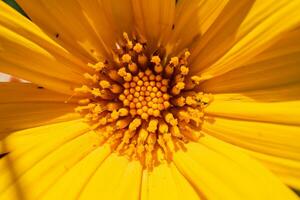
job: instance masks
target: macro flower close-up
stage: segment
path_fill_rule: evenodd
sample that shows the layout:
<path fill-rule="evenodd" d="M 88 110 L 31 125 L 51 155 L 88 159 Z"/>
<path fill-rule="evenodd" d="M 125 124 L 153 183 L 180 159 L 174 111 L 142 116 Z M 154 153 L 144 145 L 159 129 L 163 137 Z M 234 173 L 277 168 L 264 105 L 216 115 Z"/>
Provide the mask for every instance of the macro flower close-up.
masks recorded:
<path fill-rule="evenodd" d="M 300 0 L 62 0 L 17 0 L 14 7 L 0 0 L 0 76 L 10 76 L 10 80 L 0 82 L 0 200 L 67 199 L 65 200 L 88 199 L 156 200 L 161 199 L 194 200 L 299 200 L 300 181 Z"/>

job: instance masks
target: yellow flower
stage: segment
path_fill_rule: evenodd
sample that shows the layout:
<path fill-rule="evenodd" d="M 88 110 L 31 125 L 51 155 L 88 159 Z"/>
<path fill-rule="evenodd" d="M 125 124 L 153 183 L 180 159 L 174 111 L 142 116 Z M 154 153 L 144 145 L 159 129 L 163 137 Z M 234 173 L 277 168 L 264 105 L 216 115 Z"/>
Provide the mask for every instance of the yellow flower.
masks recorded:
<path fill-rule="evenodd" d="M 30 19 L 25 18 L 1 1 L 0 6 L 0 71 L 32 82 L 22 83 L 13 82 L 0 84 L 0 199 L 201 199 L 263 199 L 299 199 L 287 186 L 300 190 L 300 14 L 300 0 L 207 0 L 100 0 L 56 1 L 18 0 Z"/>

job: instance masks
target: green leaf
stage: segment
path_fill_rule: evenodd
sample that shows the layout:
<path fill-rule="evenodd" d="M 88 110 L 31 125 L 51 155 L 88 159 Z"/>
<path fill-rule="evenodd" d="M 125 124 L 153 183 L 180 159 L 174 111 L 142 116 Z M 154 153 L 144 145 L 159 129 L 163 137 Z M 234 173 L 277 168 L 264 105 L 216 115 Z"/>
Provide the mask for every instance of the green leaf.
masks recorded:
<path fill-rule="evenodd" d="M 17 3 L 15 0 L 1 0 L 6 3 L 16 10 L 20 13 L 28 18 L 28 17 L 24 11 Z"/>

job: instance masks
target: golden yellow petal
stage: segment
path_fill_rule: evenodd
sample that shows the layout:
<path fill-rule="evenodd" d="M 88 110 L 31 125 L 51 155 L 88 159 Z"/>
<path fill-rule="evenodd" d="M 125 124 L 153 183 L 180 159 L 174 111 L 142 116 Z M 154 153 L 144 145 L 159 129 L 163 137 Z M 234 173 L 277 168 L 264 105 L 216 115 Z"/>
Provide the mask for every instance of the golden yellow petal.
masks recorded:
<path fill-rule="evenodd" d="M 212 122 L 206 121 L 203 124 L 202 129 L 203 131 L 220 139 L 250 150 L 272 155 L 284 158 L 288 158 L 297 160 L 300 162 L 300 126 L 295 126 L 279 124 L 268 123 L 238 120 L 227 118 L 214 117 Z"/>
<path fill-rule="evenodd" d="M 74 108 L 77 104 L 72 103 L 73 99 L 69 101 L 72 102 L 67 104 L 63 102 L 68 101 L 69 96 L 56 93 L 30 83 L 0 83 L 0 114 L 1 112 L 0 121 L 0 138 L 2 137 L 1 135 L 8 133 L 12 131 L 41 125 L 63 121 L 66 121 L 79 118 L 80 116 L 74 112 Z"/>
<path fill-rule="evenodd" d="M 143 173 L 142 181 L 141 198 L 143 200 L 147 200 L 166 199 L 179 199 L 179 195 L 178 192 L 177 187 L 173 178 L 172 172 L 170 167 L 167 163 L 163 163 L 154 168 L 153 171 L 146 171 L 146 169 Z"/>
<path fill-rule="evenodd" d="M 54 90 L 66 93 L 71 93 L 72 87 L 84 80 L 81 75 L 83 71 L 82 63 L 61 47 L 52 40 L 34 24 L 11 8 L 6 4 L 0 1 L 0 7 L 2 11 L 0 14 L 0 38 L 1 42 L 0 47 L 0 71 L 34 82 Z"/>
<path fill-rule="evenodd" d="M 74 121 L 63 122 L 32 128 L 22 130 L 9 133 L 6 138 L 2 138 L 0 142 L 0 152 L 14 152 L 15 155 L 17 149 L 19 153 L 24 153 L 28 150 L 34 146 L 38 146 L 42 140 L 42 142 L 47 141 L 47 138 L 51 138 L 49 140 L 55 139 L 55 137 L 58 137 L 70 134 L 74 133 L 74 131 L 78 134 L 78 131 L 81 135 L 82 130 L 88 130 L 88 126 L 80 120 L 72 120 Z M 59 131 L 73 131 L 73 132 L 69 133 L 68 132 L 63 134 Z M 63 126 L 66 126 L 66 128 L 62 129 Z M 60 130 L 55 132 L 56 129 Z M 59 138 L 58 140 L 57 142 L 59 142 Z"/>
<path fill-rule="evenodd" d="M 237 85 L 228 89 L 228 93 L 214 93 L 214 99 L 217 101 L 229 101 L 250 102 L 258 102 L 256 101 L 263 102 L 278 102 L 291 101 L 295 100 L 300 99 L 300 82 L 296 82 L 294 83 L 286 84 L 276 87 L 264 88 L 256 90 L 244 91 L 243 88 L 238 88 L 238 86 Z M 223 90 L 220 86 L 217 90 L 219 89 Z"/>
<path fill-rule="evenodd" d="M 175 163 L 170 163 L 170 167 L 172 174 L 172 178 L 174 181 L 176 186 L 176 190 L 178 195 L 178 199 L 183 199 L 196 200 L 205 199 L 203 195 L 204 194 L 197 193 L 197 192 L 184 176 L 181 174 L 174 164 Z"/>
<path fill-rule="evenodd" d="M 77 198 L 82 190 L 88 182 L 90 178 L 97 169 L 110 153 L 110 149 L 105 146 L 98 148 L 91 152 L 71 168 L 61 177 L 50 187 L 42 194 L 40 198 L 44 200 L 49 199 L 49 200 L 58 199 L 62 198 L 68 200 L 72 200 Z"/>
<path fill-rule="evenodd" d="M 282 86 L 300 81 L 300 70 L 298 66 L 300 65 L 300 29 L 296 29 L 280 36 L 279 41 L 260 54 L 253 58 L 248 62 L 238 68 L 213 79 L 207 81 L 201 86 L 206 90 L 214 93 L 225 92 L 235 92 L 268 88 L 268 91 L 272 87 Z"/>
<path fill-rule="evenodd" d="M 75 165 L 91 151 L 96 146 L 92 146 L 97 144 L 96 139 L 96 133 L 90 132 L 78 137 L 71 141 L 61 146 L 52 152 L 37 163 L 30 169 L 23 174 L 1 193 L 2 197 L 1 199 L 10 199 L 10 197 L 15 195 L 17 185 L 20 189 L 20 193 L 24 192 L 23 196 L 28 196 L 28 199 L 34 199 L 39 196 L 44 192 L 62 176 L 66 172 Z M 7 171 L 14 170 L 14 162 L 10 163 L 11 168 L 5 169 Z M 31 156 L 29 153 L 27 156 Z"/>
<path fill-rule="evenodd" d="M 237 2 L 231 1 L 227 4 L 215 22 L 202 38 L 196 49 L 194 55 L 196 60 L 192 63 L 198 67 L 194 67 L 193 72 L 201 71 L 202 75 L 207 76 L 217 76 L 241 66 L 252 59 L 277 41 L 279 36 L 293 29 L 300 21 L 298 11 L 300 6 L 300 2 L 287 0 L 281 1 L 272 0 L 268 1 L 259 0 L 259 1 L 246 0 Z"/>
<path fill-rule="evenodd" d="M 201 142 L 212 149 L 220 152 L 222 151 L 225 156 L 231 155 L 235 155 L 233 157 L 235 161 L 246 168 L 252 172 L 261 172 L 257 174 L 259 175 L 257 180 L 262 183 L 265 182 L 266 186 L 267 184 L 263 179 L 267 180 L 268 179 L 274 183 L 274 187 L 270 186 L 270 187 L 261 188 L 270 194 L 274 195 L 278 195 L 279 200 L 281 195 L 282 194 L 286 192 L 286 195 L 289 196 L 289 192 L 291 195 L 291 192 L 287 187 L 283 187 L 283 184 L 279 181 L 278 181 L 277 177 L 275 178 L 273 173 L 270 173 L 270 171 L 266 169 L 256 162 L 252 164 L 249 165 L 249 159 L 253 161 L 252 156 L 250 157 L 246 156 L 243 152 L 242 154 L 241 148 L 236 147 L 229 144 L 225 142 L 210 136 L 209 136 Z M 262 170 L 265 171 L 265 177 L 260 174 L 262 174 Z M 275 192 L 273 192 L 273 191 L 275 188 L 279 189 Z M 294 196 L 293 192 L 292 196 Z M 226 150 L 223 149 L 226 148 Z"/>
<path fill-rule="evenodd" d="M 68 102 L 73 103 L 77 102 L 75 98 L 69 99 L 70 95 L 61 94 L 44 88 L 44 87 L 36 85 L 31 83 L 13 82 L 1 82 L 0 85 L 0 103 L 23 103 L 28 102 L 45 103 L 49 102 L 56 103 L 62 103 L 68 100 L 69 98 Z"/>
<path fill-rule="evenodd" d="M 5 27 L 10 30 L 19 34 L 31 41 L 37 44 L 47 50 L 60 55 L 63 57 L 68 59 L 69 61 L 74 62 L 74 64 L 73 68 L 76 67 L 84 67 L 82 66 L 78 66 L 83 64 L 83 63 L 67 51 L 53 40 L 46 34 L 37 26 L 29 20 L 23 16 L 21 15 L 9 6 L 8 5 L 1 2 L 1 10 L 4 11 L 0 13 L 1 17 L 0 20 L 1 26 Z"/>
<path fill-rule="evenodd" d="M 1 199 L 13 199 L 14 196 L 20 197 L 29 195 L 31 199 L 38 196 L 43 191 L 49 187 L 52 182 L 82 158 L 91 148 L 95 148 L 96 136 L 95 132 L 86 133 L 88 130 L 88 126 L 80 121 L 72 121 L 35 128 L 13 133 L 5 139 L 1 141 L 1 147 L 10 153 L 0 160 L 0 169 L 2 173 L 0 175 L 0 195 Z"/>
<path fill-rule="evenodd" d="M 111 154 L 98 168 L 95 173 L 91 176 L 89 180 L 85 185 L 79 196 L 79 199 L 92 199 L 96 197 L 100 197 L 103 199 L 112 199 L 114 193 L 118 191 L 115 190 L 118 186 L 123 187 L 118 184 L 125 184 L 123 178 L 128 177 L 127 175 L 130 166 L 138 163 L 129 163 L 129 160 L 123 156 L 119 156 L 115 154 Z M 133 173 L 131 178 L 138 182 L 140 180 L 140 176 L 137 175 L 141 172 L 137 172 L 142 168 L 132 166 L 135 171 L 136 169 L 135 174 Z M 135 187 L 134 189 L 132 186 L 131 190 L 137 190 L 140 188 Z"/>
<path fill-rule="evenodd" d="M 140 195 L 141 180 L 142 174 L 142 170 L 143 166 L 141 165 L 139 161 L 131 161 L 126 168 L 126 169 L 122 177 L 119 181 L 118 185 L 114 188 L 114 192 L 110 194 L 109 199 L 122 199 L 126 198 L 131 199 L 139 199 Z M 99 196 L 101 195 L 100 193 Z"/>
<path fill-rule="evenodd" d="M 199 140 L 199 143 L 188 143 L 186 152 L 179 152 L 175 154 L 174 159 L 175 164 L 179 170 L 197 190 L 204 194 L 207 199 L 289 199 L 298 199 L 297 196 L 284 185 L 272 174 L 253 159 L 243 153 L 233 146 L 227 144 L 208 135 L 206 135 Z"/>
<path fill-rule="evenodd" d="M 138 33 L 147 40 L 148 47 L 151 51 L 155 51 L 157 47 L 161 45 L 165 45 L 168 38 L 172 30 L 172 27 L 175 15 L 175 6 L 176 2 L 173 0 L 163 0 L 165 1 L 157 0 L 146 0 L 142 1 L 136 0 L 132 0 L 133 11 L 135 22 L 136 28 Z"/>
<path fill-rule="evenodd" d="M 252 156 L 256 158 L 260 161 L 269 169 L 274 173 L 286 184 L 290 186 L 299 190 L 300 188 L 300 161 L 298 160 L 289 159 L 260 153 L 254 151 L 246 150 L 244 150 Z"/>
<path fill-rule="evenodd" d="M 170 48 L 173 55 L 175 55 L 187 47 L 193 51 L 193 47 L 197 46 L 198 42 L 201 37 L 209 28 L 214 22 L 228 1 L 229 0 L 212 0 L 208 1 L 190 0 L 185 0 L 181 1 L 177 1 L 175 13 L 175 17 L 174 22 L 172 29 L 172 34 L 171 34 L 168 42 L 167 49 Z M 191 56 L 193 57 L 193 52 Z"/>
<path fill-rule="evenodd" d="M 9 103 L 7 104 L 1 104 L 0 107 L 1 116 L 0 119 L 0 129 L 1 133 L 5 133 L 10 132 L 16 130 L 38 126 L 45 124 L 48 124 L 75 119 L 78 119 L 80 116 L 76 113 L 73 112 L 74 108 L 74 105 L 68 104 L 67 105 L 60 103 Z"/>
<path fill-rule="evenodd" d="M 143 173 L 141 189 L 141 200 L 172 199 L 193 199 L 197 200 L 202 199 L 197 193 L 192 186 L 186 179 L 178 170 L 175 165 L 171 163 L 169 164 L 163 163 L 153 169 L 153 171 L 148 171 L 144 170 Z"/>
<path fill-rule="evenodd" d="M 105 50 L 102 45 L 100 38 L 99 38 L 89 22 L 79 2 L 75 1 L 71 1 L 43 0 L 44 1 L 36 0 L 29 1 L 23 0 L 18 0 L 18 2 L 22 7 L 34 23 L 36 24 L 48 33 L 55 41 L 59 43 L 67 49 L 73 54 L 86 62 L 94 62 L 100 58 L 104 54 Z M 99 10 L 100 14 L 103 10 Z"/>
<path fill-rule="evenodd" d="M 243 101 L 238 99 L 234 100 L 235 99 L 229 100 L 220 100 L 216 99 L 209 105 L 205 111 L 207 114 L 215 116 L 227 117 L 235 119 L 239 119 L 255 121 L 277 123 L 291 125 L 300 125 L 300 101 L 296 100 L 290 101 L 274 102 L 252 101 Z"/>
<path fill-rule="evenodd" d="M 299 181 L 300 147 L 299 132 L 300 134 L 299 118 L 297 109 L 299 104 L 298 100 L 300 96 L 299 83 L 284 85 L 280 87 L 267 88 L 260 90 L 255 90 L 241 93 L 227 93 L 214 95 L 214 101 L 211 108 L 206 109 L 211 115 L 211 120 L 203 122 L 202 130 L 203 131 L 220 139 L 241 147 L 258 159 L 272 171 L 277 175 L 287 184 L 293 187 L 299 188 Z M 215 105 L 222 107 L 222 113 L 218 112 Z M 239 87 L 230 87 L 234 91 Z M 231 110 L 235 113 L 228 112 L 227 108 Z"/>
<path fill-rule="evenodd" d="M 120 1 L 116 0 L 104 0 L 100 1 L 88 0 L 80 0 L 78 1 L 84 12 L 86 19 L 90 24 L 93 30 L 98 36 L 100 41 L 99 45 L 102 45 L 106 52 L 105 52 L 108 57 L 111 56 L 111 48 L 115 46 L 116 41 L 122 36 L 123 32 L 132 33 L 133 29 L 134 31 L 133 24 L 134 26 L 133 19 L 133 13 L 131 4 L 131 0 L 124 0 Z"/>

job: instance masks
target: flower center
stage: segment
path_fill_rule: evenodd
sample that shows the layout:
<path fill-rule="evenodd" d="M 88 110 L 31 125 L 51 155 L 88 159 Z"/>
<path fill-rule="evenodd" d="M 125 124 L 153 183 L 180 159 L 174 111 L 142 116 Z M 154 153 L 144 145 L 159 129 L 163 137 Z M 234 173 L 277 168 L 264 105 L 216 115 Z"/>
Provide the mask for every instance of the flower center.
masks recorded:
<path fill-rule="evenodd" d="M 135 69 L 133 73 L 134 74 L 128 73 L 128 78 L 125 70 L 124 73 L 124 77 L 125 81 L 123 84 L 123 93 L 119 95 L 119 100 L 123 102 L 124 107 L 128 107 L 130 115 L 134 118 L 137 114 L 142 120 L 147 120 L 151 117 L 159 117 L 162 111 L 167 110 L 170 106 L 169 99 L 170 97 L 167 91 L 168 89 L 168 79 L 163 79 L 162 75 L 155 75 L 149 68 L 145 71 L 141 71 L 137 73 L 137 69 Z"/>
<path fill-rule="evenodd" d="M 126 155 L 133 159 L 139 159 L 146 167 L 151 168 L 156 164 L 167 160 L 171 160 L 173 152 L 179 150 L 187 141 L 196 140 L 200 137 L 199 129 L 204 116 L 203 110 L 213 98 L 210 94 L 205 94 L 200 91 L 200 87 L 201 77 L 189 75 L 188 59 L 190 55 L 189 51 L 185 51 L 180 55 L 169 58 L 164 55 L 163 51 L 149 52 L 147 49 L 147 43 L 135 37 L 131 41 L 126 33 L 123 33 L 123 39 L 117 44 L 117 48 L 113 52 L 113 58 L 110 62 L 107 60 L 93 64 L 88 64 L 94 72 L 83 74 L 88 82 L 81 87 L 75 89 L 75 93 L 79 93 L 85 97 L 79 101 L 79 105 L 75 110 L 83 115 L 86 120 L 91 124 L 91 128 L 99 133 L 101 139 L 100 144 L 109 144 L 113 150 L 122 155 Z"/>

